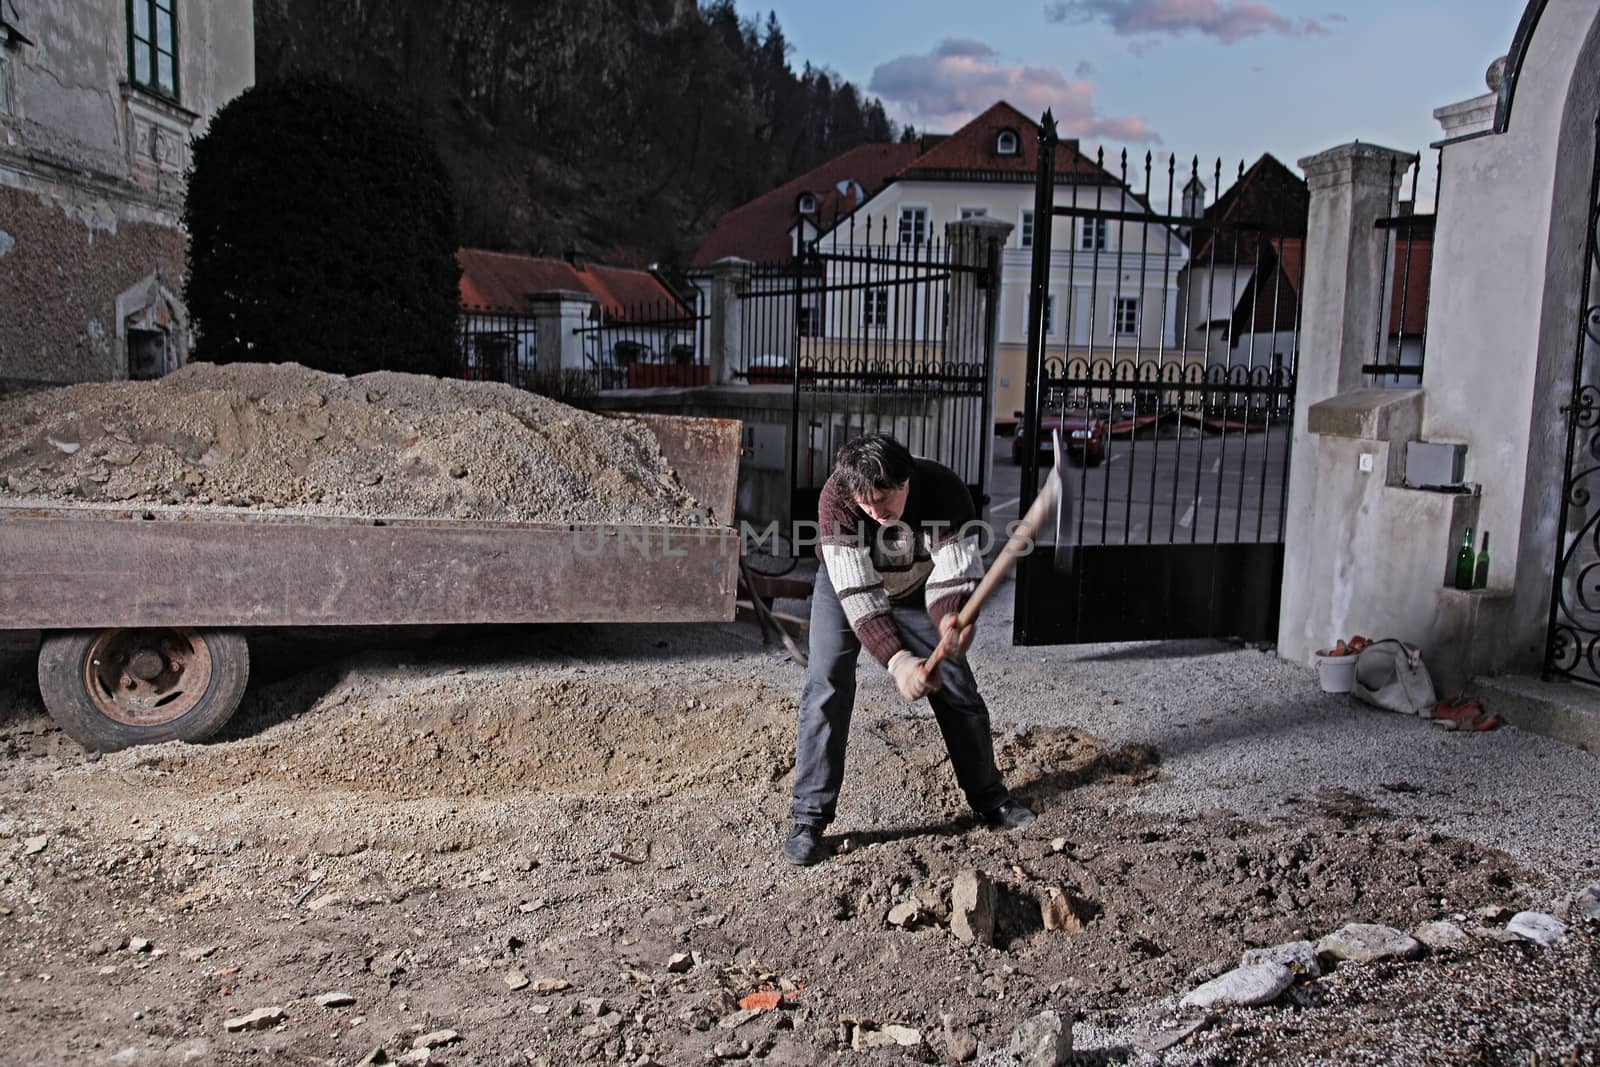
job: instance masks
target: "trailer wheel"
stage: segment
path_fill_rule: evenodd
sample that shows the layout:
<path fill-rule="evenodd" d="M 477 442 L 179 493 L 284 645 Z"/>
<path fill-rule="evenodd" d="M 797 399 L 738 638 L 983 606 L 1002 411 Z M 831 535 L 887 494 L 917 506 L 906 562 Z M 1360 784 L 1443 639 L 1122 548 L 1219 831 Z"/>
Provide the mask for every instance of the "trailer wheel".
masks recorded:
<path fill-rule="evenodd" d="M 249 674 L 249 647 L 243 635 L 226 630 L 164 629 L 109 629 L 46 634 L 38 656 L 38 681 L 46 709 L 63 731 L 92 751 L 112 751 L 135 745 L 177 740 L 196 741 L 210 736 L 232 716 L 244 694 Z"/>

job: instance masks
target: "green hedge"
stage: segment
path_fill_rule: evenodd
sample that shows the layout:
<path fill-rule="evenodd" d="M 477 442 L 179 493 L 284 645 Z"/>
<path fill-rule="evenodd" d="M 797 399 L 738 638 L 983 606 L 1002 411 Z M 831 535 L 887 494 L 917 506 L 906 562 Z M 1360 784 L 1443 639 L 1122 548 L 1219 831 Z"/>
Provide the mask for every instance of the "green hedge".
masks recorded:
<path fill-rule="evenodd" d="M 450 181 L 434 145 L 410 119 L 383 102 L 332 81 L 291 79 L 253 87 L 222 108 L 194 148 L 184 216 L 190 239 L 187 307 L 198 335 L 192 358 L 201 361 L 294 362 L 345 375 L 387 369 L 446 375 L 455 373 L 459 266 L 455 262 L 456 218 Z"/>

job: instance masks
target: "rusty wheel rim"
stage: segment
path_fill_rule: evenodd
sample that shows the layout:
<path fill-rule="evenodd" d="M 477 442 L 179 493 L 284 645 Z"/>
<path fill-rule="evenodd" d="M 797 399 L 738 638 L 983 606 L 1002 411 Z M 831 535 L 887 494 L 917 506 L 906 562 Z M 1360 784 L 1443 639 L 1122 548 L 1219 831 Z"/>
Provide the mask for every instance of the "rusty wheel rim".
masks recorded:
<path fill-rule="evenodd" d="M 104 631 L 93 643 L 84 662 L 84 688 L 97 709 L 112 720 L 134 727 L 152 727 L 172 722 L 194 709 L 206 692 L 212 676 L 212 658 L 204 641 L 196 631 L 187 629 L 132 629 Z"/>

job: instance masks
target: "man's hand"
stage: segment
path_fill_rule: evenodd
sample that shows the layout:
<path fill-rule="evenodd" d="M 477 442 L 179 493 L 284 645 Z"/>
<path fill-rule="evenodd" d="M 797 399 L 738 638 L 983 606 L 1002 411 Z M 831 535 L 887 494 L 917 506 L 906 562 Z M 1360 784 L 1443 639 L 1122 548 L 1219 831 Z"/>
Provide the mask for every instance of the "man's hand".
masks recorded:
<path fill-rule="evenodd" d="M 963 660 L 975 637 L 976 627 L 975 623 L 964 627 L 960 625 L 957 613 L 951 613 L 942 618 L 939 625 L 942 643 L 946 651 L 946 657 L 955 661 Z"/>
<path fill-rule="evenodd" d="M 907 650 L 901 650 L 892 657 L 888 666 L 900 693 L 906 701 L 914 701 L 924 697 L 941 687 L 941 681 L 936 671 L 932 676 L 926 676 L 923 671 L 924 659 L 917 657 Z"/>

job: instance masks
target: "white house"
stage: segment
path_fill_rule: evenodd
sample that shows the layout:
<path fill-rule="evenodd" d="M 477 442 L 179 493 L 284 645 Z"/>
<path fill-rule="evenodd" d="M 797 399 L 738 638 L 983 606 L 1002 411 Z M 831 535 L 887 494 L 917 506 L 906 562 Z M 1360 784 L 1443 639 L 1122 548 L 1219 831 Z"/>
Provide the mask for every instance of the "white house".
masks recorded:
<path fill-rule="evenodd" d="M 62 382 L 157 376 L 185 360 L 189 329 L 181 298 L 187 246 L 180 219 L 190 140 L 203 132 L 212 114 L 254 82 L 253 5 L 246 0 L 0 0 L 0 381 Z"/>
<path fill-rule="evenodd" d="M 1035 233 L 1034 194 L 1038 154 L 1036 121 L 1000 101 L 947 137 L 925 136 L 918 145 L 866 146 L 731 212 L 720 221 L 693 262 L 704 269 L 732 255 L 762 263 L 794 252 L 796 236 L 815 234 L 816 249 L 841 258 L 820 281 L 828 305 L 804 306 L 794 334 L 821 339 L 842 351 L 871 345 L 885 331 L 903 346 L 936 344 L 945 331 L 944 309 L 926 306 L 926 289 L 901 283 L 907 271 L 927 270 L 949 223 L 982 215 L 1012 226 L 1002 254 L 994 416 L 1005 421 L 1024 401 L 1028 295 Z M 1128 358 L 1137 350 L 1172 349 L 1176 341 L 1178 275 L 1188 258 L 1184 241 L 1165 224 L 1125 219 L 1058 217 L 1053 222 L 1050 279 L 1044 326 L 1052 354 Z M 1056 205 L 1086 211 L 1155 216 L 1148 202 L 1068 140 L 1057 147 Z M 909 265 L 865 266 L 850 259 L 902 259 Z M 771 331 L 777 344 L 791 334 L 781 326 Z"/>
<path fill-rule="evenodd" d="M 981 215 L 1013 225 L 1003 253 L 994 412 L 1003 421 L 1023 405 L 1028 332 L 1027 314 L 1034 239 L 1040 224 L 1034 208 L 1038 153 L 1036 123 L 1008 103 L 1000 101 L 949 136 L 932 142 L 859 210 L 880 226 L 885 219 L 892 241 L 913 246 L 942 236 L 946 224 Z M 1138 352 L 1175 345 L 1178 276 L 1189 256 L 1184 242 L 1164 223 L 1061 215 L 1053 219 L 1048 296 L 1042 324 L 1051 356 L 1130 359 Z M 1066 140 L 1056 148 L 1056 206 L 1086 212 L 1156 216 L 1150 205 L 1117 176 L 1083 154 L 1076 140 Z M 819 248 L 843 250 L 852 240 L 848 223 L 828 229 L 819 240 Z M 863 322 L 839 323 L 835 317 L 829 329 L 860 331 Z M 892 317 L 899 310 L 890 305 L 882 310 Z"/>

